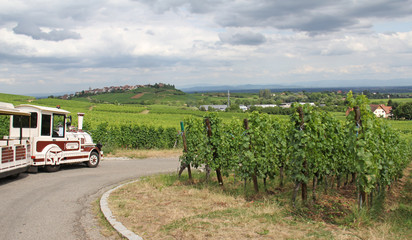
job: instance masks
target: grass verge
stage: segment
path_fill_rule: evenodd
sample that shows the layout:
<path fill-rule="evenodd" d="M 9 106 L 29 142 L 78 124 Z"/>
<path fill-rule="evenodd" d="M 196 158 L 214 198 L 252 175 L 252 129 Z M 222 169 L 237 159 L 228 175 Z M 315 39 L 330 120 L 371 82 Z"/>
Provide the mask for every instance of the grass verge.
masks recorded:
<path fill-rule="evenodd" d="M 164 149 L 160 150 L 152 149 L 117 149 L 113 150 L 109 153 L 105 154 L 105 157 L 118 157 L 135 158 L 139 159 L 150 158 L 159 158 L 174 157 L 178 157 L 183 154 L 182 153 L 182 149 Z"/>
<path fill-rule="evenodd" d="M 94 214 L 95 214 L 97 219 L 100 226 L 100 233 L 105 237 L 109 239 L 116 240 L 120 240 L 124 239 L 111 225 L 107 220 L 102 212 L 100 208 L 100 198 L 95 201 L 94 201 L 92 205 Z"/>
<path fill-rule="evenodd" d="M 185 175 L 179 180 L 176 174 L 160 175 L 144 178 L 140 181 L 121 188 L 111 194 L 109 205 L 117 219 L 123 223 L 127 228 L 146 239 L 310 239 L 412 239 L 412 193 L 411 166 L 400 181 L 391 188 L 387 194 L 379 199 L 372 209 L 360 211 L 356 208 L 356 195 L 352 186 L 338 189 L 329 189 L 326 195 L 321 188 L 318 194 L 318 200 L 307 205 L 298 204 L 295 208 L 290 202 L 292 191 L 292 185 L 287 185 L 283 188 L 277 188 L 278 183 L 274 181 L 268 184 L 268 191 L 255 194 L 250 183 L 244 185 L 243 181 L 236 180 L 233 176 L 224 179 L 226 184 L 222 187 L 218 185 L 215 179 L 209 182 L 205 181 L 204 173 L 194 172 L 194 181 L 190 183 Z"/>

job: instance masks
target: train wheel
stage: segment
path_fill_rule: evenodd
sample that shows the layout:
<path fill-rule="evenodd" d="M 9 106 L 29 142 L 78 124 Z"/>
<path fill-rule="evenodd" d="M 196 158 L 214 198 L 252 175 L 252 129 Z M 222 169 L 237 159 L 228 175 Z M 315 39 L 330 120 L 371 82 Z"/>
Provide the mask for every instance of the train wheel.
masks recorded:
<path fill-rule="evenodd" d="M 88 167 L 94 168 L 97 167 L 100 161 L 100 158 L 98 154 L 99 153 L 93 152 L 90 155 L 89 159 L 86 163 Z"/>

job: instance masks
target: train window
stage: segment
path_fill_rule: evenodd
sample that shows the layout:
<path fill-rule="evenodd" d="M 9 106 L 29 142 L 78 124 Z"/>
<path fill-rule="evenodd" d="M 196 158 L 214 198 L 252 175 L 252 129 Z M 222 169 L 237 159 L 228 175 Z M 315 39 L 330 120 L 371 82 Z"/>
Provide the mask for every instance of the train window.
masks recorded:
<path fill-rule="evenodd" d="M 20 116 L 14 115 L 13 118 L 13 128 L 21 128 L 19 127 L 26 128 L 37 128 L 37 123 L 38 115 L 36 112 L 32 112 L 31 115 L 32 116 Z"/>
<path fill-rule="evenodd" d="M 41 131 L 41 135 L 44 136 L 50 136 L 51 134 L 51 115 L 46 115 L 42 114 Z"/>
<path fill-rule="evenodd" d="M 55 114 L 53 114 L 53 132 L 52 137 L 64 137 L 65 127 L 65 115 Z"/>

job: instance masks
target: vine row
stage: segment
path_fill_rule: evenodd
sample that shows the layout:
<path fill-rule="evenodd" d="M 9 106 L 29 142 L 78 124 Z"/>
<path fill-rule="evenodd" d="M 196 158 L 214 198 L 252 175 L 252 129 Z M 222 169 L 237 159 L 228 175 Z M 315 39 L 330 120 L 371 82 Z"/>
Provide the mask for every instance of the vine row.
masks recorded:
<path fill-rule="evenodd" d="M 294 184 L 293 202 L 295 202 L 298 190 L 302 188 L 302 199 L 305 203 L 308 197 L 307 186 L 310 180 L 313 185 L 313 199 L 316 200 L 315 190 L 319 180 L 327 183 L 328 178 L 335 178 L 339 187 L 346 175 L 346 185 L 350 176 L 357 189 L 359 200 L 359 206 L 372 203 L 372 193 L 380 192 L 401 176 L 404 168 L 409 164 L 411 157 L 411 144 L 400 138 L 398 133 L 390 127 L 386 121 L 375 117 L 368 107 L 368 100 L 365 96 L 361 95 L 354 98 L 351 92 L 347 95 L 348 107 L 352 109 L 345 122 L 338 120 L 329 113 L 308 105 L 294 105 L 289 121 L 275 118 L 263 113 L 253 112 L 243 121 L 235 119 L 229 122 L 223 122 L 217 113 L 207 113 L 203 119 L 195 117 L 189 117 L 184 120 L 187 149 L 181 158 L 182 164 L 192 166 L 196 168 L 203 165 L 217 173 L 219 183 L 223 185 L 223 180 L 220 175 L 234 174 L 245 180 L 252 180 L 255 190 L 259 192 L 258 178 L 262 179 L 266 189 L 266 180 L 279 177 L 281 186 L 283 186 L 284 173 Z"/>

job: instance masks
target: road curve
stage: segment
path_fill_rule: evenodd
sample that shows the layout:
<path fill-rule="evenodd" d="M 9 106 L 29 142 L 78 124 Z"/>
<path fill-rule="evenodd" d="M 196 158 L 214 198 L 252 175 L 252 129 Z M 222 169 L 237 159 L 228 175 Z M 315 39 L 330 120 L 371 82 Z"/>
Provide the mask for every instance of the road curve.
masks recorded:
<path fill-rule="evenodd" d="M 82 240 L 106 239 L 99 234 L 99 228 L 91 210 L 91 203 L 106 191 L 120 182 L 142 176 L 163 172 L 176 171 L 179 165 L 178 158 L 163 158 L 134 160 L 106 159 L 95 169 L 86 167 L 82 165 L 73 165 L 62 168 L 59 172 L 51 173 L 40 172 L 36 174 L 21 174 L 19 178 L 14 180 L 8 179 L 0 179 L 0 239 L 11 239 L 15 240 L 22 239 L 77 239 Z"/>

